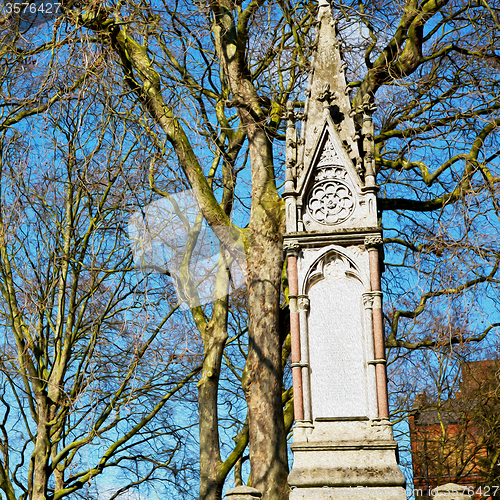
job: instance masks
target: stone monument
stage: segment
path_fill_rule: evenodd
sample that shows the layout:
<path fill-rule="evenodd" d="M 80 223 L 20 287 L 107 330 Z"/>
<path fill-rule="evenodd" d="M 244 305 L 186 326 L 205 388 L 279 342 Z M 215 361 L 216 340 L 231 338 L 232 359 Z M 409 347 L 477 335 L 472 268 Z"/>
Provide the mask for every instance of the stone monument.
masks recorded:
<path fill-rule="evenodd" d="M 397 464 L 397 450 L 388 416 L 387 388 L 380 280 L 382 234 L 377 222 L 377 212 L 372 115 L 373 109 L 369 99 L 365 100 L 361 109 L 355 111 L 363 122 L 355 125 L 331 7 L 323 1 L 319 7 L 315 52 L 299 138 L 297 136 L 293 103 L 288 108 L 286 181 L 285 186 L 286 224 L 285 247 L 287 254 L 291 325 L 295 423 L 292 448 L 295 458 L 289 478 L 292 500 L 354 499 L 405 500 L 405 479 Z"/>

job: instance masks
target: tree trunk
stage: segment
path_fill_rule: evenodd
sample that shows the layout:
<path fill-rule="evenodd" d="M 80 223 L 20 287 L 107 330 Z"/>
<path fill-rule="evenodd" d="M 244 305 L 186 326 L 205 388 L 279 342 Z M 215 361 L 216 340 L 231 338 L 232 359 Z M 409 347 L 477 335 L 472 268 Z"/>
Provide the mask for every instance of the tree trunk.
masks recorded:
<path fill-rule="evenodd" d="M 38 420 L 35 447 L 31 457 L 30 470 L 29 478 L 31 479 L 31 484 L 27 486 L 30 493 L 30 500 L 47 500 L 47 493 L 48 481 L 50 474 L 49 468 L 50 446 L 49 428 L 47 424 L 50 420 L 49 407 L 47 403 L 46 398 L 42 396 L 38 398 Z"/>
<path fill-rule="evenodd" d="M 222 490 L 225 478 L 220 475 L 221 464 L 220 447 L 218 428 L 218 388 L 223 354 L 227 338 L 228 296 L 226 295 L 214 301 L 212 316 L 211 320 L 200 332 L 203 338 L 205 355 L 202 372 L 198 386 L 199 416 L 200 468 L 200 483 L 199 500 L 222 500 Z M 224 255 L 221 254 L 217 274 L 216 287 L 219 293 L 227 292 L 229 283 Z"/>
<path fill-rule="evenodd" d="M 288 471 L 282 405 L 282 383 L 281 350 L 278 325 L 281 275 L 280 270 L 281 246 L 264 234 L 260 234 L 256 240 L 261 242 L 261 251 L 255 253 L 249 260 L 249 289 L 248 293 L 250 322 L 249 351 L 246 369 L 245 390 L 249 413 L 250 457 L 252 476 L 252 486 L 263 492 L 263 500 L 280 500 L 288 497 L 287 477 Z"/>
<path fill-rule="evenodd" d="M 222 355 L 226 340 L 219 335 L 205 349 L 206 354 L 201 377 L 198 383 L 199 418 L 200 464 L 200 483 L 199 500 L 220 500 L 222 496 L 222 490 L 223 482 L 219 485 L 218 476 L 218 471 L 221 464 L 218 427 L 217 396 Z"/>
<path fill-rule="evenodd" d="M 282 373 L 279 313 L 283 256 L 282 245 L 283 215 L 282 206 L 275 187 L 271 145 L 264 131 L 258 128 L 253 134 L 249 132 L 249 140 L 252 162 L 252 214 L 247 234 L 248 248 L 249 349 L 243 384 L 247 400 L 249 420 L 249 440 L 252 486 L 261 491 L 263 500 L 282 500 L 288 498 L 288 487 L 287 482 L 288 468 L 282 404 Z"/>

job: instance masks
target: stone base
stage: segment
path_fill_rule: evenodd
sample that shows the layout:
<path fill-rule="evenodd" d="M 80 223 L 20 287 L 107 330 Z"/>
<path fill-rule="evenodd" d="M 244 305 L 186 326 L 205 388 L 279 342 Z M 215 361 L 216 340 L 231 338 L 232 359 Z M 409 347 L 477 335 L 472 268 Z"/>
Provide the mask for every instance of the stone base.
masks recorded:
<path fill-rule="evenodd" d="M 406 500 L 405 480 L 397 461 L 397 444 L 393 439 L 392 428 L 387 420 L 339 421 L 315 421 L 314 425 L 298 423 L 294 429 L 294 442 L 291 447 L 294 454 L 293 466 L 288 481 L 292 489 L 290 500 L 335 500 L 339 499 L 352 500 L 358 499 L 381 500 Z"/>
<path fill-rule="evenodd" d="M 226 500 L 258 500 L 262 495 L 262 493 L 256 489 L 245 485 L 242 485 L 229 490 L 226 493 Z"/>
<path fill-rule="evenodd" d="M 292 500 L 406 500 L 406 490 L 402 487 L 380 487 L 370 488 L 372 487 L 346 488 L 322 487 L 324 488 L 295 488 L 291 490 L 289 499 Z"/>

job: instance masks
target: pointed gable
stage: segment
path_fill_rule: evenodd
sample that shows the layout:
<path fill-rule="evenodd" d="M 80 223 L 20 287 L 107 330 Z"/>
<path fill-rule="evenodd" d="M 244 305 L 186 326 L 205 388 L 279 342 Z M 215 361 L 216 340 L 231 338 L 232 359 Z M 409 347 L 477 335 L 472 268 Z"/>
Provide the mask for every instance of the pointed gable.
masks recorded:
<path fill-rule="evenodd" d="M 330 231 L 333 226 L 346 223 L 351 219 L 360 206 L 359 198 L 361 194 L 359 178 L 355 171 L 351 160 L 342 146 L 340 139 L 334 130 L 330 120 L 326 120 L 321 131 L 317 137 L 315 150 L 298 190 L 302 203 L 302 219 L 305 231 Z"/>
<path fill-rule="evenodd" d="M 336 131 L 334 126 L 329 119 L 325 119 L 321 128 L 314 139 L 315 144 L 312 152 L 306 160 L 306 166 L 297 180 L 297 191 L 301 196 L 311 182 L 311 178 L 315 175 L 315 171 L 324 167 L 335 166 L 344 169 L 345 175 L 353 186 L 357 185 L 361 185 L 359 177 L 354 168 L 352 161 L 344 148 Z"/>
<path fill-rule="evenodd" d="M 354 122 L 345 75 L 345 68 L 340 53 L 339 43 L 336 37 L 336 23 L 333 18 L 330 6 L 325 3 L 320 5 L 316 38 L 316 47 L 308 87 L 298 151 L 295 161 L 293 149 L 294 140 L 288 141 L 287 152 L 290 164 L 289 183 L 286 192 L 287 232 L 328 232 L 363 227 L 375 227 L 377 223 L 376 202 L 376 188 L 366 186 L 362 166 L 363 162 L 359 151 L 360 141 Z"/>

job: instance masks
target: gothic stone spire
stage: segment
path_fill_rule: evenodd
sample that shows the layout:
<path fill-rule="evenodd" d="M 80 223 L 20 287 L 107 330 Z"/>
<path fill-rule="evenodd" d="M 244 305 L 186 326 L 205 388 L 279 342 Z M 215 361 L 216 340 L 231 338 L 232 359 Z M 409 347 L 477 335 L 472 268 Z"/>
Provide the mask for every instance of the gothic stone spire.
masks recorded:
<path fill-rule="evenodd" d="M 309 83 L 300 140 L 296 142 L 292 110 L 289 108 L 289 121 L 287 129 L 287 175 L 284 195 L 287 207 L 287 232 L 329 232 L 354 228 L 377 226 L 376 193 L 373 170 L 373 135 L 370 106 L 363 106 L 363 142 L 356 131 L 345 74 L 345 65 L 342 59 L 337 34 L 337 26 L 328 3 L 322 2 L 319 7 L 315 49 Z M 360 151 L 360 146 L 366 151 L 363 156 Z"/>

